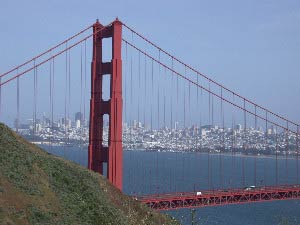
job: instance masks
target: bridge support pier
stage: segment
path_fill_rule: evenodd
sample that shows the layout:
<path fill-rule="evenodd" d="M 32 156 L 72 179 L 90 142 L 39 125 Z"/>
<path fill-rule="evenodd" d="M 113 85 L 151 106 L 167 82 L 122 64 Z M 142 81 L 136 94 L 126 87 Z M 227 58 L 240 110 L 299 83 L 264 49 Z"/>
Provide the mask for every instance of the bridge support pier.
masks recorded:
<path fill-rule="evenodd" d="M 91 68 L 91 88 L 90 111 L 89 137 L 88 160 L 88 168 L 101 174 L 103 174 L 103 163 L 107 163 L 107 178 L 113 185 L 122 190 L 122 163 L 123 159 L 122 154 L 122 66 L 121 53 L 122 31 L 122 23 L 117 19 L 110 25 L 105 27 L 97 21 L 93 26 L 93 56 Z M 102 62 L 102 42 L 103 38 L 112 38 L 112 58 L 110 62 Z M 103 75 L 110 75 L 110 99 L 106 101 L 104 100 L 102 95 L 103 89 L 102 85 L 103 81 Z M 109 123 L 108 146 L 103 146 L 103 131 L 104 123 L 103 118 L 105 114 L 109 115 Z"/>

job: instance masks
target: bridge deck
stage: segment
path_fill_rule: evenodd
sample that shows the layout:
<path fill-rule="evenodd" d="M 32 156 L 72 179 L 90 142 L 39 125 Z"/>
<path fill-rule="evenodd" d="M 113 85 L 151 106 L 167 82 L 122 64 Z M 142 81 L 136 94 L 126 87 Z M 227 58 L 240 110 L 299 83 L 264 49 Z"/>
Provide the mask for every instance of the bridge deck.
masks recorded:
<path fill-rule="evenodd" d="M 139 200 L 147 205 L 151 208 L 157 210 L 171 210 L 183 208 L 193 208 L 213 206 L 233 204 L 238 204 L 256 202 L 272 201 L 277 200 L 300 199 L 300 185 L 286 185 L 284 186 L 272 186 L 251 188 L 218 190 L 208 191 L 204 191 L 186 192 L 170 193 L 154 195 L 150 195 L 138 197 L 138 201 Z"/>

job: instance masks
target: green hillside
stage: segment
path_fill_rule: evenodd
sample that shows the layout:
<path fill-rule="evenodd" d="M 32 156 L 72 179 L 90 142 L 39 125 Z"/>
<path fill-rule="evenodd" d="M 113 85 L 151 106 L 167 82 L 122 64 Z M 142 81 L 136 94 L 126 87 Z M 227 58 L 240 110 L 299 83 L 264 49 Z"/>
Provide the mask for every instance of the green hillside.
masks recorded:
<path fill-rule="evenodd" d="M 131 197 L 123 195 L 120 191 L 115 188 L 100 175 L 90 171 L 78 165 L 47 153 L 38 147 L 29 143 L 9 129 L 6 125 L 0 124 L 0 224 L 85 224 L 89 225 L 94 224 L 101 224 L 105 225 L 114 224 L 118 225 L 127 224 L 151 224 L 155 225 L 166 224 L 178 224 L 167 216 L 153 211 L 136 201 Z"/>

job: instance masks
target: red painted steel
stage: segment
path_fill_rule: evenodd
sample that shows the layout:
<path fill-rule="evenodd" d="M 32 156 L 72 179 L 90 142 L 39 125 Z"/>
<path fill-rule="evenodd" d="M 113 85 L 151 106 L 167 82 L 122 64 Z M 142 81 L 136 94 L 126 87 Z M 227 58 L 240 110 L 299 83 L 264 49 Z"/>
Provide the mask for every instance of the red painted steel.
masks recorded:
<path fill-rule="evenodd" d="M 151 195 L 139 197 L 136 198 L 151 208 L 157 210 L 173 210 L 183 208 L 196 208 L 212 206 L 216 206 L 232 204 L 239 204 L 255 202 L 260 202 L 280 200 L 296 199 L 300 199 L 300 185 L 289 185 L 285 186 L 278 186 L 258 187 L 252 190 L 240 189 L 217 190 L 211 191 L 201 191 L 200 195 L 200 191 L 190 192 L 173 193 L 167 194 Z"/>
<path fill-rule="evenodd" d="M 107 163 L 107 177 L 112 184 L 121 190 L 122 190 L 122 112 L 122 67 L 121 52 L 122 30 L 122 25 L 120 21 L 116 20 L 111 24 L 105 27 L 97 21 L 93 26 L 93 30 L 94 34 L 93 39 L 93 54 L 91 80 L 90 120 L 89 146 L 88 157 L 88 168 L 99 173 L 103 174 L 103 163 Z M 112 58 L 111 62 L 102 62 L 102 39 L 112 37 Z M 106 101 L 103 100 L 102 95 L 102 87 L 103 75 L 105 75 L 110 73 L 110 99 Z M 109 124 L 108 147 L 103 146 L 103 117 L 105 114 L 109 115 Z"/>

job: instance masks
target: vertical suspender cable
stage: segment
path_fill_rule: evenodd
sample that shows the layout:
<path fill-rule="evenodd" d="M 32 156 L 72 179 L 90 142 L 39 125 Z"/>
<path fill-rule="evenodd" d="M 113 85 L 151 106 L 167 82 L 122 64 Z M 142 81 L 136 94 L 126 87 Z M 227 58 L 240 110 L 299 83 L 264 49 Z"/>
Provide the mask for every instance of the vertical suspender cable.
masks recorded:
<path fill-rule="evenodd" d="M 161 84 L 160 86 L 161 80 L 161 66 L 162 65 L 158 64 L 158 70 L 159 68 L 158 75 L 158 84 L 157 84 L 158 86 L 157 91 L 158 89 L 157 94 L 157 113 L 158 117 L 157 118 L 158 124 L 157 129 L 160 130 L 160 88 Z M 160 49 L 159 51 L 159 63 L 160 61 Z"/>
<path fill-rule="evenodd" d="M 16 130 L 17 134 L 19 132 L 20 116 L 20 91 L 19 76 L 17 79 L 17 122 L 16 127 L 17 125 Z M 18 74 L 18 70 L 17 68 L 17 72 Z"/>
<path fill-rule="evenodd" d="M 186 100 L 185 85 L 184 86 L 184 106 L 183 104 L 184 112 L 184 125 L 183 130 L 185 133 L 186 134 L 188 132 L 188 127 L 186 121 L 186 116 L 187 118 L 186 113 L 187 115 L 186 110 Z M 184 161 L 185 159 L 185 155 L 182 155 L 182 179 L 181 179 L 183 184 L 185 184 L 184 176 L 185 172 L 184 169 L 185 171 L 185 165 Z M 184 72 L 185 77 L 187 74 L 186 66 L 185 65 Z M 177 94 L 178 92 L 178 75 L 177 77 Z M 178 93 L 177 96 L 177 107 L 179 106 L 178 97 Z M 185 137 L 183 138 L 187 139 L 188 135 L 185 135 Z M 180 149 L 177 146 L 178 150 Z M 176 115 L 177 117 L 177 114 Z"/>
<path fill-rule="evenodd" d="M 296 161 L 297 159 L 296 166 L 297 171 L 296 174 L 297 178 L 296 179 L 298 185 L 299 183 L 299 125 L 297 125 L 297 129 L 296 140 L 296 147 L 297 151 L 296 149 L 297 153 L 295 154 L 297 154 Z"/>
<path fill-rule="evenodd" d="M 254 158 L 254 185 L 257 186 L 257 153 Z M 257 107 L 255 104 L 255 132 L 257 132 Z M 255 147 L 256 149 L 254 150 L 257 150 L 257 147 Z"/>
<path fill-rule="evenodd" d="M 67 142 L 67 95 L 68 91 L 67 93 L 68 87 L 68 51 L 66 51 L 65 60 L 65 91 L 64 89 L 65 93 L 64 110 L 64 143 L 65 141 L 64 146 L 64 151 L 65 153 L 65 149 Z M 66 49 L 67 47 L 67 42 L 66 44 Z"/>
<path fill-rule="evenodd" d="M 130 107 L 132 110 L 133 106 L 133 58 L 132 54 L 133 56 L 132 50 L 130 53 Z M 133 147 L 133 136 L 132 132 L 133 126 L 133 112 L 132 114 L 130 109 L 129 111 L 130 123 L 130 146 Z M 132 44 L 133 42 L 133 32 L 132 34 Z"/>
<path fill-rule="evenodd" d="M 164 130 L 166 127 L 166 88 L 164 88 L 164 101 L 163 105 L 164 103 L 163 108 L 163 116 L 164 126 Z M 166 68 L 164 68 L 164 85 L 166 85 L 167 76 L 166 72 Z"/>
<path fill-rule="evenodd" d="M 158 195 L 159 191 L 159 185 L 160 183 L 158 173 L 158 154 L 159 154 L 157 150 L 156 153 L 156 178 L 155 176 L 156 184 L 156 192 Z"/>
<path fill-rule="evenodd" d="M 247 129 L 246 112 L 246 102 L 244 98 L 243 104 L 244 102 L 243 106 L 244 118 L 244 133 L 243 137 L 244 135 L 243 147 L 242 163 L 242 178 L 243 186 L 245 186 L 245 156 L 243 156 L 244 155 L 246 154 L 246 150 L 247 138 L 246 129 Z"/>
<path fill-rule="evenodd" d="M 202 120 L 203 112 L 202 114 L 203 108 L 202 110 L 203 102 L 203 91 L 201 87 L 200 92 L 200 106 L 199 110 L 201 107 L 200 114 L 200 119 L 199 123 L 200 129 L 200 152 L 202 153 L 203 150 L 202 147 L 203 144 L 201 143 L 203 142 L 202 137 Z M 200 155 L 200 161 L 201 159 L 201 153 Z M 199 77 L 197 73 L 197 78 Z M 201 171 L 201 166 L 200 169 Z"/>
<path fill-rule="evenodd" d="M 211 124 L 214 128 L 214 95 L 211 94 Z"/>
<path fill-rule="evenodd" d="M 188 98 L 188 105 L 189 103 L 188 110 L 189 110 L 188 117 L 188 128 L 192 125 L 191 120 L 192 116 L 191 115 L 191 82 L 187 83 L 189 84 L 188 89 L 189 87 Z"/>
<path fill-rule="evenodd" d="M 128 103 L 127 99 L 128 99 L 127 89 L 128 89 L 127 85 L 128 69 L 128 45 L 126 41 L 125 44 L 125 68 L 124 70 L 126 74 L 124 74 L 124 90 L 125 96 L 123 100 L 124 102 L 123 101 L 124 109 L 124 117 L 127 124 L 128 122 L 128 115 L 127 111 L 128 105 L 127 105 Z"/>
<path fill-rule="evenodd" d="M 138 101 L 138 107 L 137 112 L 138 110 L 137 121 L 139 125 L 140 119 L 140 97 L 141 87 L 140 89 L 141 83 L 141 65 L 140 52 L 138 52 L 138 95 L 137 93 Z"/>
<path fill-rule="evenodd" d="M 210 188 L 212 189 L 214 187 L 213 180 L 213 164 L 214 160 L 213 160 L 209 150 L 210 166 L 209 171 L 210 169 L 210 181 L 211 185 Z M 214 102 L 214 94 L 213 96 L 210 92 L 211 108 L 211 123 L 213 130 L 214 128 L 214 106 L 213 108 Z"/>
<path fill-rule="evenodd" d="M 286 130 L 286 136 L 285 141 L 286 139 L 285 150 L 285 176 L 286 180 L 285 184 L 288 184 L 289 181 L 288 174 L 289 176 L 288 171 L 288 160 L 289 142 L 288 137 L 289 139 L 289 124 L 287 121 Z"/>
<path fill-rule="evenodd" d="M 87 62 L 86 55 L 87 57 L 86 52 L 86 39 L 84 42 L 84 89 L 83 100 L 84 108 L 83 117 L 84 123 L 86 123 L 86 92 L 87 88 L 86 90 L 87 72 L 87 68 L 86 64 Z M 85 125 L 87 124 L 83 124 Z"/>
<path fill-rule="evenodd" d="M 145 69 L 144 73 L 145 77 L 144 84 L 144 108 L 143 106 L 144 110 L 144 128 L 146 128 L 146 108 L 147 92 L 147 63 L 146 56 L 145 54 L 144 61 L 144 71 Z"/>
<path fill-rule="evenodd" d="M 68 71 L 68 124 L 70 130 L 71 126 L 70 128 L 71 116 L 70 117 L 71 110 L 71 49 L 69 50 L 68 59 L 69 63 L 68 64 L 68 68 L 69 66 Z M 70 136 L 68 131 L 68 142 L 70 142 Z"/>
<path fill-rule="evenodd" d="M 208 115 L 209 113 L 208 117 L 209 116 L 208 120 L 208 124 L 213 125 L 209 123 L 211 123 L 211 91 L 210 93 L 211 89 L 210 84 L 211 86 L 210 81 L 209 79 L 209 86 L 208 101 Z"/>
<path fill-rule="evenodd" d="M 51 128 L 52 134 L 53 136 L 54 126 L 54 77 L 55 73 L 54 58 L 52 60 L 52 91 L 51 89 L 52 95 L 51 110 Z"/>
<path fill-rule="evenodd" d="M 81 43 L 80 56 L 80 128 L 79 126 L 80 132 L 80 146 L 82 149 L 83 139 L 82 124 L 83 120 L 82 115 L 82 106 L 83 98 L 82 100 L 83 94 L 83 54 L 82 45 Z"/>
<path fill-rule="evenodd" d="M 244 98 L 244 111 L 243 109 L 244 113 L 244 138 L 243 149 L 244 153 L 243 154 L 245 155 L 246 154 L 247 136 L 247 119 L 246 106 L 246 102 Z M 246 183 L 245 170 L 245 157 L 246 156 L 242 156 L 243 176 L 243 185 L 244 187 Z"/>
<path fill-rule="evenodd" d="M 130 56 L 130 108 L 133 109 L 133 52 L 131 47 Z M 133 118 L 133 114 L 130 109 L 129 111 L 130 121 L 130 145 L 133 149 Z M 134 42 L 133 35 L 133 31 L 131 34 L 131 40 L 133 44 Z"/>
<path fill-rule="evenodd" d="M 186 90 L 185 86 L 185 84 L 183 89 L 184 89 L 184 98 L 183 107 L 184 119 L 183 117 L 184 121 L 184 128 L 182 129 L 186 130 L 186 92 L 185 88 Z M 185 83 L 185 81 L 183 82 Z"/>
<path fill-rule="evenodd" d="M 277 187 L 278 185 L 278 153 L 279 149 L 278 142 L 278 138 L 277 125 L 276 127 L 276 132 L 275 136 L 276 140 L 276 155 L 275 153 L 276 160 L 275 171 L 276 169 L 275 174 L 275 182 Z"/>
<path fill-rule="evenodd" d="M 49 146 L 52 150 L 52 132 L 53 132 L 51 128 L 52 128 L 51 124 L 51 120 L 52 104 L 52 60 L 50 60 L 49 63 L 49 73 L 50 71 L 49 78 Z"/>
<path fill-rule="evenodd" d="M 220 148 L 222 152 L 220 152 L 219 157 L 219 169 L 220 183 L 220 187 L 223 187 L 223 155 L 225 152 L 225 144 L 224 135 L 225 133 L 224 128 L 225 130 L 224 123 L 224 117 L 223 100 L 223 89 L 221 86 L 221 96 L 220 100 L 221 106 L 221 116 L 222 130 L 222 144 L 220 144 Z"/>
<path fill-rule="evenodd" d="M 202 140 L 203 142 L 202 137 L 202 132 L 203 118 L 203 114 L 201 109 L 200 116 L 200 122 L 199 120 L 200 124 L 200 130 L 201 134 L 200 145 L 200 149 L 202 153 L 203 148 L 202 150 L 203 145 Z M 203 90 L 201 87 L 200 92 L 201 96 L 200 97 L 200 106 L 202 110 L 203 102 Z"/>
<path fill-rule="evenodd" d="M 147 102 L 146 104 L 147 100 L 147 59 L 145 54 L 144 59 L 144 96 L 143 113 L 143 118 L 144 122 L 143 120 L 144 125 L 143 126 L 146 131 L 146 110 Z M 151 169 L 149 166 L 149 174 L 148 178 L 147 183 L 149 186 L 149 193 L 151 193 L 151 175 L 150 177 L 151 173 Z"/>
<path fill-rule="evenodd" d="M 210 168 L 211 168 L 210 162 L 211 164 L 210 159 L 210 149 L 208 146 L 208 151 L 207 155 L 208 159 L 207 158 L 208 164 L 207 170 L 208 172 L 208 188 L 212 189 L 211 184 L 211 172 Z M 209 90 L 208 97 L 209 103 L 208 101 L 209 105 L 208 107 L 209 109 L 209 124 L 211 121 L 211 96 L 210 87 L 211 83 L 210 85 L 210 79 L 209 82 Z"/>
<path fill-rule="evenodd" d="M 170 109 L 171 117 L 171 125 L 170 123 L 171 132 L 172 134 L 173 122 L 173 92 L 171 92 L 171 111 Z M 171 67 L 172 69 L 171 76 L 172 74 L 171 78 L 172 76 L 171 81 L 171 89 L 172 91 L 173 83 L 174 71 L 173 73 L 174 69 L 174 60 L 172 56 Z M 173 140 L 173 137 L 172 138 Z"/>
<path fill-rule="evenodd" d="M 197 172 L 199 177 L 200 177 L 201 166 L 200 168 L 201 163 L 200 162 L 201 160 L 199 152 L 200 136 L 201 135 L 200 132 L 201 129 L 200 124 L 197 124 L 197 128 L 196 143 L 194 144 L 196 144 L 195 148 L 196 146 L 197 157 L 198 155 L 197 159 L 199 167 Z M 199 110 L 199 87 L 196 87 L 196 115 L 198 114 L 197 110 Z M 199 81 L 197 73 L 196 76 L 196 84 L 199 85 Z M 201 109 L 199 114 L 201 115 Z M 199 183 L 200 185 L 200 180 Z"/>
<path fill-rule="evenodd" d="M 35 121 L 36 115 L 35 117 L 36 110 L 35 112 L 36 108 L 36 75 L 35 64 L 36 64 L 34 59 L 34 71 L 33 69 L 34 75 L 34 93 L 33 108 L 33 134 L 35 137 L 36 131 L 35 133 L 36 127 L 36 119 Z"/>
<path fill-rule="evenodd" d="M 38 97 L 38 68 L 36 65 L 35 69 L 36 83 L 36 94 L 35 99 L 36 97 L 35 104 L 35 120 L 37 124 L 37 111 Z"/>
<path fill-rule="evenodd" d="M 196 110 L 199 110 L 199 87 L 196 87 Z M 200 121 L 197 127 L 198 127 L 198 129 L 196 143 L 196 147 L 198 152 L 198 146 L 199 142 L 198 144 L 199 138 L 199 133 L 201 129 L 200 125 Z M 199 81 L 198 77 L 199 77 L 196 73 L 196 84 L 199 85 Z M 199 113 L 201 116 L 201 109 Z"/>
<path fill-rule="evenodd" d="M 268 113 L 269 112 L 265 111 L 265 150 L 267 150 L 268 146 Z M 264 183 L 266 187 L 267 184 L 267 158 L 266 161 L 264 164 Z"/>
<path fill-rule="evenodd" d="M 180 77 L 176 76 L 176 111 L 175 118 L 176 116 L 175 123 L 174 125 L 178 122 L 179 119 L 177 118 L 179 118 L 178 113 L 179 109 L 178 111 L 179 107 L 179 78 Z M 175 127 L 175 125 L 174 128 L 176 133 L 176 129 L 178 129 L 178 126 Z M 186 75 L 186 66 L 185 68 L 185 77 Z M 178 148 L 177 144 L 179 143 L 176 143 L 176 147 Z"/>
<path fill-rule="evenodd" d="M 160 128 L 160 115 L 159 117 L 160 111 L 160 64 L 158 64 L 158 71 L 159 69 L 158 73 L 157 86 L 157 122 L 158 120 L 157 129 L 159 132 Z M 159 176 L 158 173 L 159 175 L 158 162 L 159 164 L 158 157 L 158 151 L 156 151 L 156 158 L 157 162 L 156 163 L 157 169 L 157 173 L 156 180 L 157 178 L 157 183 L 160 184 Z M 158 59 L 159 57 L 159 63 L 160 61 L 160 51 L 159 49 L 159 54 Z M 164 165 L 164 160 L 163 163 Z M 162 186 L 163 188 L 163 185 Z"/>
<path fill-rule="evenodd" d="M 178 152 L 179 148 L 178 143 L 179 136 L 178 125 L 179 117 L 178 112 L 180 108 L 179 107 L 179 79 L 177 75 L 176 78 L 176 107 L 175 112 L 176 110 L 175 119 L 174 129 L 176 141 L 176 149 Z M 185 76 L 186 74 L 186 69 L 185 71 Z"/>
<path fill-rule="evenodd" d="M 151 127 L 151 131 L 153 131 L 153 104 L 154 88 L 154 63 L 152 58 L 151 65 L 151 92 L 150 107 L 150 115 Z"/>
<path fill-rule="evenodd" d="M 235 167 L 235 158 L 234 154 L 235 150 L 235 129 L 234 131 L 235 123 L 235 115 L 234 110 L 233 108 L 232 115 L 232 136 L 231 153 L 231 168 L 232 168 L 230 181 L 231 187 L 232 188 L 234 187 L 234 183 L 232 182 L 236 179 L 234 179 Z M 235 96 L 233 93 L 232 97 L 232 101 L 234 104 L 235 100 Z"/>

